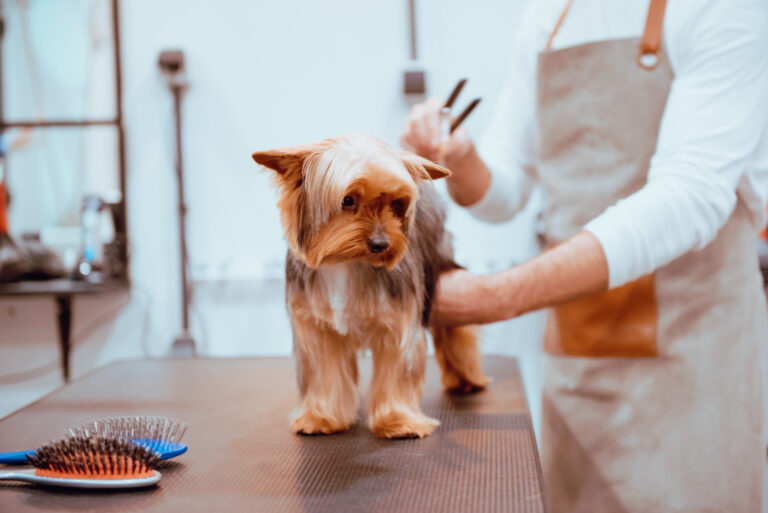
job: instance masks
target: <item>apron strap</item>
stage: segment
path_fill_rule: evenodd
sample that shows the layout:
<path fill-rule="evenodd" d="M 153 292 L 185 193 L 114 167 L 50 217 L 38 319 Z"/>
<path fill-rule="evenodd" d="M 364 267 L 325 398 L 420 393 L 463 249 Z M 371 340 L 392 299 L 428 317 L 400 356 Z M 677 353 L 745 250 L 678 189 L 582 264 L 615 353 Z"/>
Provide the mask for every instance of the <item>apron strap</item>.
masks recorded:
<path fill-rule="evenodd" d="M 551 46 L 554 38 L 561 26 L 574 0 L 568 0 L 563 11 L 562 12 L 555 26 L 548 39 L 546 47 L 546 51 L 551 50 Z"/>
<path fill-rule="evenodd" d="M 661 49 L 664 15 L 665 17 L 666 0 L 650 0 L 646 22 L 643 34 L 641 38 L 637 59 L 638 64 L 645 69 L 652 70 L 658 65 Z"/>
<path fill-rule="evenodd" d="M 638 65 L 646 69 L 651 70 L 658 65 L 661 49 L 664 15 L 665 17 L 666 0 L 650 0 L 650 2 L 643 34 L 640 42 L 637 59 Z M 548 39 L 546 46 L 546 51 L 550 51 L 554 39 L 570 9 L 574 0 L 568 0 L 555 26 Z"/>

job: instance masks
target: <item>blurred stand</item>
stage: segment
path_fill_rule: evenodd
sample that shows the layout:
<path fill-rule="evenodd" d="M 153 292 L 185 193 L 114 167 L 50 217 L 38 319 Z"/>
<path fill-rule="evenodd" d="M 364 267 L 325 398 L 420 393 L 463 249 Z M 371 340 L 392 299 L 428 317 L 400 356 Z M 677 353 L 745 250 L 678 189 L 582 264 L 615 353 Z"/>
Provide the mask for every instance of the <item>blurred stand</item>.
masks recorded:
<path fill-rule="evenodd" d="M 165 78 L 173 97 L 174 107 L 176 159 L 175 166 L 177 185 L 180 256 L 180 272 L 182 308 L 182 331 L 173 342 L 170 353 L 173 357 L 196 357 L 196 345 L 189 328 L 190 290 L 188 275 L 188 254 L 186 236 L 186 221 L 187 209 L 185 197 L 183 163 L 181 123 L 181 104 L 183 95 L 188 86 L 184 63 L 184 55 L 182 51 L 176 50 L 162 51 L 158 60 L 159 67 Z"/>

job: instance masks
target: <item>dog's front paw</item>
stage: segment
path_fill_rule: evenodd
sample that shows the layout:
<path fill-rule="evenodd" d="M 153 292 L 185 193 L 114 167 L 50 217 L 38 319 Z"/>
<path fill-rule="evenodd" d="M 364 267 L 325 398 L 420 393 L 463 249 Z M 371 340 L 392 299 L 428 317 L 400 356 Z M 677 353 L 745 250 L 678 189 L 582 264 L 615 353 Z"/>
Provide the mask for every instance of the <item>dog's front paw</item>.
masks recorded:
<path fill-rule="evenodd" d="M 311 413 L 304 413 L 293 419 L 291 426 L 292 430 L 296 433 L 311 435 L 322 434 L 331 434 L 346 431 L 350 428 L 351 424 L 347 422 L 330 419 L 325 417 L 321 417 Z"/>
<path fill-rule="evenodd" d="M 419 413 L 415 413 L 406 414 L 401 412 L 393 411 L 386 415 L 377 418 L 371 421 L 371 431 L 378 437 L 391 439 L 396 438 L 423 438 L 431 434 L 441 422 Z"/>

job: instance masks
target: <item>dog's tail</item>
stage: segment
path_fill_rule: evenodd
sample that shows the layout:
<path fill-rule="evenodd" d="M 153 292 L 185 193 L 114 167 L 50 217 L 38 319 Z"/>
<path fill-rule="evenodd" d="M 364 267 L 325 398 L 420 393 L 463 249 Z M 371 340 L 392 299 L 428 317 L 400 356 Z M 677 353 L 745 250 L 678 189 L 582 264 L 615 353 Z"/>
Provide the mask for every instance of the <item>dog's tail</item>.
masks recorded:
<path fill-rule="evenodd" d="M 478 343 L 478 328 L 474 326 L 465 326 L 451 327 L 432 325 L 430 329 L 432 334 L 436 357 L 442 371 L 442 382 L 446 390 L 457 392 L 468 393 L 484 389 L 491 380 L 483 373 L 481 365 L 481 356 Z"/>

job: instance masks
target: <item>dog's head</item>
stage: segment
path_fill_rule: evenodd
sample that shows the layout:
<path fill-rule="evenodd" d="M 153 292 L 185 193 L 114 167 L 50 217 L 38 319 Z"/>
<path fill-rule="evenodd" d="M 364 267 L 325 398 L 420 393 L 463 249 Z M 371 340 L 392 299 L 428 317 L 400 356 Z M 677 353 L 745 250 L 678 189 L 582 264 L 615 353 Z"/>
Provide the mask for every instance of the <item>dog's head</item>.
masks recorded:
<path fill-rule="evenodd" d="M 275 180 L 280 196 L 278 204 L 287 241 L 293 253 L 311 267 L 354 260 L 391 269 L 397 264 L 407 247 L 408 231 L 413 219 L 421 181 L 449 176 L 448 170 L 412 153 L 395 151 L 377 139 L 361 136 L 342 136 L 311 145 L 289 147 L 254 153 L 253 158 L 256 162 L 275 171 Z"/>

